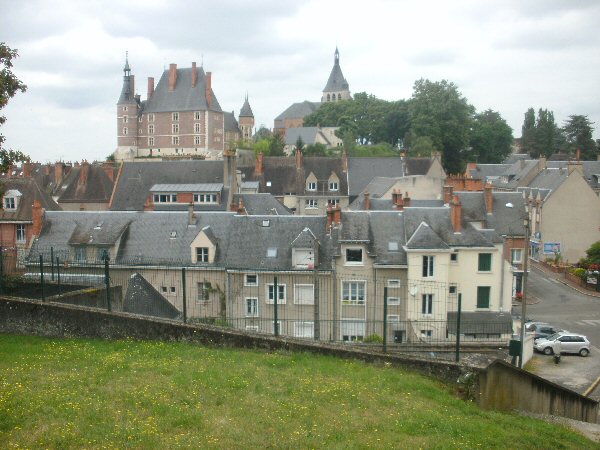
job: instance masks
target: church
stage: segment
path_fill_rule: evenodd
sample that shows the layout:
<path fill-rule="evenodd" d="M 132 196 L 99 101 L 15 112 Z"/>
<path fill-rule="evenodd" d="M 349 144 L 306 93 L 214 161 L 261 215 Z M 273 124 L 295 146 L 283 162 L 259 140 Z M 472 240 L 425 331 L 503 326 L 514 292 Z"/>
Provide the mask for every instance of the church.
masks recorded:
<path fill-rule="evenodd" d="M 239 114 L 239 124 L 233 113 L 223 111 L 212 88 L 212 73 L 204 71 L 203 66 L 197 67 L 194 61 L 189 68 L 178 68 L 176 64 L 171 64 L 163 73 L 156 86 L 153 77 L 148 78 L 146 101 L 142 101 L 140 95 L 135 93 L 135 81 L 126 57 L 122 87 L 117 106 L 117 137 L 118 145 L 114 155 L 116 160 L 131 160 L 142 157 L 173 157 L 219 159 L 230 143 L 242 138 L 247 139 L 251 138 L 254 125 L 254 117 L 247 96 Z"/>

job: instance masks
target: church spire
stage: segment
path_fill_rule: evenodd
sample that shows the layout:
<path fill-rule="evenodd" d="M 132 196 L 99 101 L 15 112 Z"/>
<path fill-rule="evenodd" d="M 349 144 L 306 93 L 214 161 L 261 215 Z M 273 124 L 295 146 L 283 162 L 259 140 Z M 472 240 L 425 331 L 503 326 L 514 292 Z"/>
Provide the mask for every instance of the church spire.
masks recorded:
<path fill-rule="evenodd" d="M 133 98 L 133 84 L 132 80 L 131 71 L 128 60 L 128 52 L 126 52 L 126 59 L 125 64 L 123 70 L 124 74 L 123 79 L 123 84 L 121 94 L 118 103 L 125 103 L 130 102 Z"/>
<path fill-rule="evenodd" d="M 336 46 L 336 47 L 334 55 L 334 65 L 339 65 L 339 53 L 337 45 Z"/>
<path fill-rule="evenodd" d="M 336 44 L 334 55 L 334 64 L 326 85 L 322 92 L 323 92 L 321 100 L 323 102 L 327 102 L 343 100 L 351 98 L 348 81 L 345 79 L 339 64 L 339 51 Z"/>

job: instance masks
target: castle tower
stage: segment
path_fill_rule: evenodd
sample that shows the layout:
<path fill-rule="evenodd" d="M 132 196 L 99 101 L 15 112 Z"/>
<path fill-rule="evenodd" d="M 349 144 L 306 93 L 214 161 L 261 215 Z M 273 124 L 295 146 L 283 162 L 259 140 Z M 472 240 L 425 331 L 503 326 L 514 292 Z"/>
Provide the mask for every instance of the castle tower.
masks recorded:
<path fill-rule="evenodd" d="M 324 87 L 321 102 L 329 102 L 350 99 L 351 95 L 349 89 L 349 85 L 343 75 L 339 62 L 339 52 L 336 46 L 334 57 L 334 64 L 325 88 Z"/>
<path fill-rule="evenodd" d="M 124 156 L 130 153 L 135 153 L 137 149 L 138 119 L 139 107 L 139 98 L 135 96 L 135 90 L 134 77 L 131 72 L 126 53 L 126 61 L 123 70 L 124 74 L 122 90 L 117 105 L 117 131 L 118 143 L 117 152 Z"/>
<path fill-rule="evenodd" d="M 241 136 L 243 140 L 247 140 L 252 137 L 255 121 L 253 113 L 249 103 L 247 94 L 244 103 L 240 111 L 239 116 L 239 123 L 242 136 Z"/>

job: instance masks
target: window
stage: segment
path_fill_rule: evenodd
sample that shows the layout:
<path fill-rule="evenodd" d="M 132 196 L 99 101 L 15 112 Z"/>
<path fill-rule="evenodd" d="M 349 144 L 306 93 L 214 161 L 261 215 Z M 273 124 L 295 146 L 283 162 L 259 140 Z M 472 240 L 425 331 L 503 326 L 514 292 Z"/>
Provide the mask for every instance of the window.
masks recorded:
<path fill-rule="evenodd" d="M 449 287 L 449 294 L 452 295 L 456 295 L 457 291 L 457 285 L 452 285 L 452 283 Z"/>
<path fill-rule="evenodd" d="M 179 145 L 179 136 L 172 136 L 172 145 Z"/>
<path fill-rule="evenodd" d="M 169 291 L 168 290 L 167 286 L 161 286 L 161 292 L 165 294 Z"/>
<path fill-rule="evenodd" d="M 422 261 L 422 276 L 425 277 L 433 277 L 434 275 L 434 256 L 423 256 Z"/>
<path fill-rule="evenodd" d="M 491 288 L 488 286 L 478 286 L 477 289 L 477 308 L 489 308 L 490 302 L 490 292 Z"/>
<path fill-rule="evenodd" d="M 127 123 L 128 121 L 128 116 L 123 116 L 123 123 Z"/>
<path fill-rule="evenodd" d="M 194 132 L 196 133 L 200 133 L 200 123 L 195 123 L 194 126 Z"/>
<path fill-rule="evenodd" d="M 454 263 L 456 263 L 458 260 L 458 253 L 451 253 L 450 256 L 450 261 Z"/>
<path fill-rule="evenodd" d="M 342 303 L 347 304 L 351 304 L 364 305 L 366 301 L 366 296 L 365 291 L 366 281 L 343 281 L 342 284 Z"/>
<path fill-rule="evenodd" d="M 267 252 L 266 256 L 269 258 L 276 258 L 277 256 L 277 248 L 273 247 L 269 247 L 268 249 L 267 247 Z"/>
<path fill-rule="evenodd" d="M 245 286 L 257 286 L 258 284 L 258 276 L 255 274 L 246 274 L 245 277 L 245 283 L 244 281 Z"/>
<path fill-rule="evenodd" d="M 201 145 L 201 140 L 200 136 L 194 136 L 194 145 Z"/>
<path fill-rule="evenodd" d="M 155 118 L 155 117 L 154 113 L 149 113 L 148 116 L 148 121 L 150 122 L 154 122 Z"/>
<path fill-rule="evenodd" d="M 246 298 L 246 316 L 249 317 L 257 317 L 258 315 L 258 299 L 256 298 Z"/>
<path fill-rule="evenodd" d="M 179 124 L 177 123 L 173 124 L 172 125 L 172 133 L 179 133 Z"/>
<path fill-rule="evenodd" d="M 397 279 L 389 279 L 388 278 L 387 283 L 388 288 L 400 288 L 401 286 L 401 280 Z"/>
<path fill-rule="evenodd" d="M 294 337 L 307 338 L 314 338 L 314 322 L 294 322 Z"/>
<path fill-rule="evenodd" d="M 342 340 L 345 342 L 349 342 L 362 341 L 364 337 L 365 333 L 365 322 L 362 320 L 343 320 L 341 323 L 341 328 Z"/>
<path fill-rule="evenodd" d="M 421 330 L 421 337 L 424 338 L 431 338 L 432 336 L 432 330 Z"/>
<path fill-rule="evenodd" d="M 329 199 L 328 200 L 328 204 L 332 206 L 332 208 L 338 207 L 340 200 L 339 198 L 331 198 Z"/>
<path fill-rule="evenodd" d="M 148 144 L 150 147 L 155 145 L 155 138 L 153 137 L 148 137 Z"/>
<path fill-rule="evenodd" d="M 303 305 L 314 305 L 314 284 L 295 284 L 294 287 L 294 304 Z"/>
<path fill-rule="evenodd" d="M 491 271 L 491 253 L 480 253 L 478 257 L 478 271 L 482 272 L 487 272 Z"/>
<path fill-rule="evenodd" d="M 16 242 L 18 243 L 22 243 L 26 242 L 26 236 L 25 225 L 23 224 L 17 224 L 16 227 Z"/>
<path fill-rule="evenodd" d="M 123 111 L 127 111 L 128 110 L 127 106 L 123 106 Z"/>
<path fill-rule="evenodd" d="M 329 182 L 329 190 L 332 191 L 337 191 L 339 190 L 339 186 L 337 181 L 333 181 Z"/>
<path fill-rule="evenodd" d="M 4 209 L 8 210 L 12 210 L 16 209 L 16 199 L 13 197 L 5 197 L 4 200 Z"/>
<path fill-rule="evenodd" d="M 81 246 L 82 247 L 76 247 L 75 250 L 75 259 L 78 261 L 86 261 L 87 257 L 87 250 L 85 247 Z"/>
<path fill-rule="evenodd" d="M 307 185 L 307 190 L 312 191 L 316 191 L 317 189 L 317 183 L 315 182 L 308 182 Z"/>
<path fill-rule="evenodd" d="M 422 294 L 422 314 L 432 315 L 433 305 L 433 294 Z"/>
<path fill-rule="evenodd" d="M 179 113 L 177 112 L 173 112 L 172 115 L 172 121 L 177 122 L 175 121 L 179 121 Z"/>
<path fill-rule="evenodd" d="M 127 127 L 124 127 L 123 129 L 123 133 L 122 133 L 125 137 L 128 133 L 128 131 Z"/>
<path fill-rule="evenodd" d="M 197 262 L 203 262 L 205 263 L 209 262 L 209 249 L 206 247 L 197 247 L 196 250 L 196 254 Z"/>
<path fill-rule="evenodd" d="M 148 134 L 154 134 L 155 129 L 154 124 L 149 124 L 148 127 Z"/>
<path fill-rule="evenodd" d="M 209 301 L 209 297 L 211 285 L 209 282 L 198 282 L 197 285 L 198 290 L 197 299 L 197 303 L 205 303 Z"/>
<path fill-rule="evenodd" d="M 346 264 L 353 265 L 359 265 L 363 263 L 363 258 L 362 249 L 358 248 L 347 248 L 346 251 Z"/>
<path fill-rule="evenodd" d="M 200 111 L 196 111 L 195 113 L 194 111 L 194 120 L 201 120 L 201 115 Z"/>
<path fill-rule="evenodd" d="M 316 199 L 306 199 L 305 204 L 307 209 L 308 208 L 318 208 L 318 200 Z"/>
<path fill-rule="evenodd" d="M 144 122 L 143 121 L 143 117 L 141 116 L 139 116 L 138 121 L 140 123 Z M 141 130 L 140 131 L 141 133 Z"/>
<path fill-rule="evenodd" d="M 173 286 L 171 286 L 170 289 L 170 294 L 174 295 L 176 292 L 176 288 Z"/>
<path fill-rule="evenodd" d="M 399 323 L 400 319 L 400 316 L 398 315 L 387 315 L 387 322 L 390 323 Z"/>
<path fill-rule="evenodd" d="M 195 203 L 209 204 L 214 204 L 218 203 L 217 198 L 217 194 L 194 194 L 193 198 Z"/>
<path fill-rule="evenodd" d="M 388 294 L 387 301 L 388 305 L 399 305 L 400 303 L 400 298 L 396 296 L 389 296 Z"/>
<path fill-rule="evenodd" d="M 278 293 L 277 300 L 278 304 L 286 304 L 286 284 L 278 284 L 277 289 L 278 287 Z M 267 284 L 267 304 L 274 304 L 274 284 Z"/>
<path fill-rule="evenodd" d="M 511 252 L 511 263 L 513 264 L 517 264 L 522 263 L 523 259 L 523 249 L 512 249 Z"/>
<path fill-rule="evenodd" d="M 157 203 L 176 203 L 177 201 L 177 195 L 175 194 L 154 194 L 154 202 Z"/>
<path fill-rule="evenodd" d="M 389 241 L 388 244 L 388 251 L 394 252 L 399 251 L 399 243 L 396 241 Z"/>

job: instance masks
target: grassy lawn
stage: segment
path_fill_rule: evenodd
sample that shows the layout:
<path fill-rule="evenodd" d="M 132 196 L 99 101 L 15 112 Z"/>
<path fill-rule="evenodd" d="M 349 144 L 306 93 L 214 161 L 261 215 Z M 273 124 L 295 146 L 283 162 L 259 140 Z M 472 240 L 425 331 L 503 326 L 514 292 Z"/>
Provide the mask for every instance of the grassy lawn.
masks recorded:
<path fill-rule="evenodd" d="M 591 448 L 594 443 L 563 428 L 520 416 L 479 410 L 476 405 L 458 399 L 442 384 L 400 369 L 307 354 L 269 353 L 258 351 L 206 348 L 187 344 L 125 341 L 68 340 L 0 335 L 0 448 L 245 448 L 344 448 Z"/>

